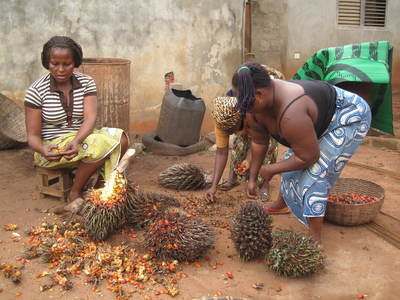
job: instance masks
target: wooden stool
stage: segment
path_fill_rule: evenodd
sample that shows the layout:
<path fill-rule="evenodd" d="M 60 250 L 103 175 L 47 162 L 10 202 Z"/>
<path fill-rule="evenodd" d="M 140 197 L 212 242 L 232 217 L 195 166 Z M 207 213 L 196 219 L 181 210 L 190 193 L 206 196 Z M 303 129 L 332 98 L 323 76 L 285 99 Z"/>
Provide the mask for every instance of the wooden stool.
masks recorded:
<path fill-rule="evenodd" d="M 74 170 L 70 168 L 56 169 L 52 169 L 39 167 L 35 166 L 39 193 L 42 195 L 47 195 L 59 198 L 67 201 L 68 194 L 71 188 L 73 180 L 73 176 L 72 171 Z"/>

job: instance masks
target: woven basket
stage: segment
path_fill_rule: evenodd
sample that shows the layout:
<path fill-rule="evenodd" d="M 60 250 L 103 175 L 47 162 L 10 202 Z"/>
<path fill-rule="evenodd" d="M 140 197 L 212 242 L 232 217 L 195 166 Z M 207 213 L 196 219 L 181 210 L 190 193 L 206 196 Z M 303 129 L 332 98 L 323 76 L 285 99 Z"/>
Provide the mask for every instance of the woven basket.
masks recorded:
<path fill-rule="evenodd" d="M 332 201 L 328 201 L 327 210 L 325 217 L 328 221 L 341 225 L 358 225 L 370 222 L 379 212 L 384 202 L 384 189 L 380 186 L 372 182 L 360 179 L 350 178 L 339 178 L 335 185 L 331 191 L 331 194 L 344 194 L 355 193 L 364 195 L 370 197 L 376 197 L 380 200 L 372 202 L 360 204 L 340 204 Z"/>
<path fill-rule="evenodd" d="M 7 97 L 0 93 L 0 150 L 11 148 L 19 144 L 27 141 L 26 135 L 25 124 L 25 119 L 23 110 L 13 101 Z"/>

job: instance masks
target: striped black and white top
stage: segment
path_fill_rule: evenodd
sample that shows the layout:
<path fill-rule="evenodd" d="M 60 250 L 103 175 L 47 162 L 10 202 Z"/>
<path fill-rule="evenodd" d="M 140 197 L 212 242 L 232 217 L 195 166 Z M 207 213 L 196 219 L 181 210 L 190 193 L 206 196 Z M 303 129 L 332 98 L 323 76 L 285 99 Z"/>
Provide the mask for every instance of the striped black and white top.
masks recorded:
<path fill-rule="evenodd" d="M 85 96 L 96 95 L 96 85 L 94 81 L 90 76 L 74 71 L 71 77 L 72 83 L 72 89 L 70 93 L 70 106 L 67 105 L 64 95 L 57 87 L 57 85 L 50 73 L 40 78 L 31 85 L 27 91 L 24 103 L 25 105 L 33 108 L 42 110 L 42 124 L 41 135 L 43 140 L 51 140 L 60 136 L 66 133 L 78 131 L 84 119 L 83 109 Z"/>

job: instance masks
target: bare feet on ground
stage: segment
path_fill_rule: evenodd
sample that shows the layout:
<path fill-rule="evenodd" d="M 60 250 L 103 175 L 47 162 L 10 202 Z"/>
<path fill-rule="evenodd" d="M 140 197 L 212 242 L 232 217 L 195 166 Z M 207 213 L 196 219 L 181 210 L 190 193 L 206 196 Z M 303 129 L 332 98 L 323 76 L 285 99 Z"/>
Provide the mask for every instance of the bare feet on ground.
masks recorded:
<path fill-rule="evenodd" d="M 68 199 L 68 203 L 71 203 L 78 198 L 82 198 L 81 197 L 80 193 L 71 191 L 69 194 Z"/>
<path fill-rule="evenodd" d="M 287 207 L 287 206 L 282 197 L 280 197 L 270 205 L 267 207 L 272 208 L 277 210 L 282 209 Z"/>

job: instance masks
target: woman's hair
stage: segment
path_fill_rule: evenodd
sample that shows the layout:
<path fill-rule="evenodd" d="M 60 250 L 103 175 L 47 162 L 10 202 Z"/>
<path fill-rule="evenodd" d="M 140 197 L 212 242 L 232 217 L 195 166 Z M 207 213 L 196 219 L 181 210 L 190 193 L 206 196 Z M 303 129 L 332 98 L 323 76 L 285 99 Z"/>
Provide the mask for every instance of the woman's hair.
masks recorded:
<path fill-rule="evenodd" d="M 42 64 L 47 70 L 49 67 L 49 62 L 51 49 L 56 48 L 62 48 L 69 49 L 71 53 L 74 63 L 74 67 L 79 67 L 82 62 L 83 54 L 82 49 L 80 45 L 70 38 L 65 36 L 54 36 L 48 41 L 43 45 L 43 49 L 41 55 Z"/>
<path fill-rule="evenodd" d="M 239 67 L 233 76 L 232 81 L 232 85 L 237 89 L 238 93 L 237 97 L 238 99 L 237 109 L 240 111 L 241 115 L 245 115 L 247 111 L 251 108 L 255 101 L 255 89 L 260 88 L 267 87 L 271 85 L 271 80 L 265 68 L 261 64 L 252 62 L 248 62 Z"/>

